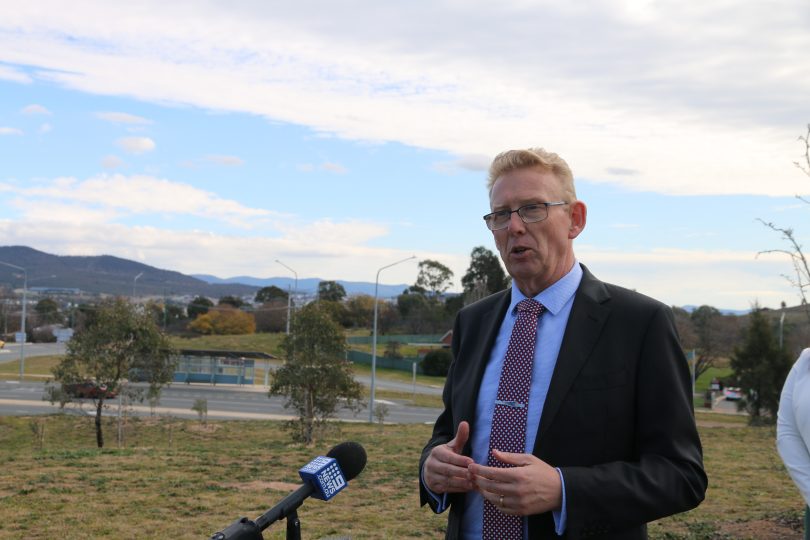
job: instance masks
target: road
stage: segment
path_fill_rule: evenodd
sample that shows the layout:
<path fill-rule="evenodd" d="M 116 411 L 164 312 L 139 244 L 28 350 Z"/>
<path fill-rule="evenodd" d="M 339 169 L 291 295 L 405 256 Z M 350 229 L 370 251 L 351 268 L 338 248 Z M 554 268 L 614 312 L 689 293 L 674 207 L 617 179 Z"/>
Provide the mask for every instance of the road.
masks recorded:
<path fill-rule="evenodd" d="M 51 343 L 25 343 L 24 353 L 26 358 L 30 357 L 63 354 L 65 353 L 65 344 Z M 14 343 L 6 343 L 0 351 L 0 363 L 5 362 L 18 360 L 20 356 L 20 344 Z"/>
<path fill-rule="evenodd" d="M 152 414 L 191 418 L 196 418 L 198 414 L 190 409 L 197 399 L 207 399 L 208 419 L 292 419 L 295 413 L 283 407 L 283 397 L 268 397 L 265 388 L 254 386 L 219 385 L 215 386 L 192 384 L 175 383 L 164 388 L 158 405 L 153 412 L 147 402 L 141 403 L 136 402 L 128 406 L 131 415 L 146 416 Z M 45 383 L 36 382 L 0 381 L 0 416 L 23 416 L 59 413 L 59 407 L 43 400 Z M 378 400 L 374 402 L 388 406 L 388 413 L 384 421 L 395 423 L 433 423 L 440 411 L 434 408 L 416 407 L 397 401 Z M 93 400 L 85 399 L 68 405 L 64 411 L 70 414 L 94 414 Z M 349 421 L 367 421 L 369 412 L 365 409 L 356 415 L 349 410 L 340 410 L 337 415 L 339 419 Z M 104 414 L 117 415 L 118 398 L 108 402 L 109 406 Z"/>

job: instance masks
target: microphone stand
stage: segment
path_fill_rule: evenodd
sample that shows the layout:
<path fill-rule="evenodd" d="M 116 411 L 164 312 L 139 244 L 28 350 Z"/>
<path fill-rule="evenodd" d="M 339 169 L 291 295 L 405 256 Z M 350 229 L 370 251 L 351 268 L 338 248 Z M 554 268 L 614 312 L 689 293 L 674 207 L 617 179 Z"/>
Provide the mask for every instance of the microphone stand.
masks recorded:
<path fill-rule="evenodd" d="M 301 540 L 301 524 L 296 510 L 313 490 L 312 486 L 304 485 L 289 495 L 278 504 L 253 521 L 245 517 L 240 518 L 225 529 L 211 536 L 209 540 L 263 540 L 262 531 L 277 520 L 286 518 L 287 522 L 286 531 L 286 540 Z"/>

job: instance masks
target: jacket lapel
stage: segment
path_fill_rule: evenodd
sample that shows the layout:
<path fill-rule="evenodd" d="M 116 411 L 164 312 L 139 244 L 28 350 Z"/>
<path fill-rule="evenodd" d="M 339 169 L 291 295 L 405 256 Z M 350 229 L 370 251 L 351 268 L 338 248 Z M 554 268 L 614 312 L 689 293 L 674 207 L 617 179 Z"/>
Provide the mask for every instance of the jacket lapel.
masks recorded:
<path fill-rule="evenodd" d="M 478 392 L 488 361 L 502 322 L 511 300 L 511 288 L 503 292 L 478 314 L 474 315 L 471 318 L 474 323 L 472 327 L 475 337 L 471 342 L 470 350 L 465 350 L 464 354 L 468 357 L 463 373 L 458 376 L 454 386 L 460 390 L 460 398 L 456 403 L 460 404 L 457 420 L 474 421 Z M 470 332 L 469 328 L 465 332 Z"/>
<path fill-rule="evenodd" d="M 547 429 L 551 424 L 561 404 L 590 355 L 610 312 L 607 302 L 610 296 L 602 282 L 597 279 L 582 264 L 583 276 L 575 297 L 543 409 L 538 433 L 534 449 L 536 453 Z"/>

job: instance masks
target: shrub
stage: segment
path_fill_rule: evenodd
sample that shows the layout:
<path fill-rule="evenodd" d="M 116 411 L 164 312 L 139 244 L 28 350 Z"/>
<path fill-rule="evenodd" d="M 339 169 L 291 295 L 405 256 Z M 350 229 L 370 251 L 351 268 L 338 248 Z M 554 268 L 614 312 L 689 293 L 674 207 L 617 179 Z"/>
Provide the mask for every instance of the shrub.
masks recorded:
<path fill-rule="evenodd" d="M 452 355 L 449 349 L 442 348 L 433 350 L 427 353 L 420 364 L 425 375 L 438 376 L 446 376 L 452 361 Z"/>

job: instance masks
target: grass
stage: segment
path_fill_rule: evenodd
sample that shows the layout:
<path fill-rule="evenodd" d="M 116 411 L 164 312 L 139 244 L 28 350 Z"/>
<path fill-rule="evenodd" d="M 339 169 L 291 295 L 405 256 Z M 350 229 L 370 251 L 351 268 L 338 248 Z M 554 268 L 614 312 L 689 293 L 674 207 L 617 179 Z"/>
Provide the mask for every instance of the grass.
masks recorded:
<path fill-rule="evenodd" d="M 204 427 L 197 422 L 165 418 L 127 419 L 124 448 L 99 450 L 94 447 L 92 419 L 66 416 L 0 418 L 0 506 L 0 538 L 206 538 L 241 516 L 258 517 L 298 485 L 297 469 L 344 439 L 361 442 L 370 456 L 366 470 L 341 494 L 327 503 L 310 499 L 299 511 L 305 539 L 345 535 L 354 538 L 440 538 L 443 534 L 446 516 L 434 516 L 428 509 L 419 507 L 416 473 L 419 453 L 432 428 L 423 425 L 383 426 L 363 424 L 340 424 L 313 448 L 290 443 L 279 422 L 213 422 Z M 785 524 L 800 523 L 803 503 L 775 453 L 773 428 L 749 428 L 741 418 L 703 412 L 698 417 L 710 484 L 706 501 L 695 510 L 650 524 L 651 539 L 744 538 L 768 538 L 762 531 L 776 531 Z M 31 422 L 45 422 L 44 447 L 38 450 Z M 284 523 L 273 525 L 263 533 L 266 539 L 285 539 Z M 106 420 L 109 443 L 114 445 L 113 420 Z"/>
<path fill-rule="evenodd" d="M 277 333 L 257 333 L 242 335 L 216 335 L 192 337 L 180 337 L 174 336 L 170 338 L 172 346 L 178 349 L 221 350 L 229 350 L 259 352 L 263 352 L 277 356 L 283 355 L 279 345 L 285 334 Z"/>
<path fill-rule="evenodd" d="M 54 355 L 50 356 L 46 356 L 26 357 L 24 367 L 24 380 L 33 381 L 42 381 L 52 377 L 51 368 L 57 364 L 63 356 L 60 355 Z M 8 362 L 0 363 L 0 380 L 19 380 L 19 357 L 14 360 Z"/>

